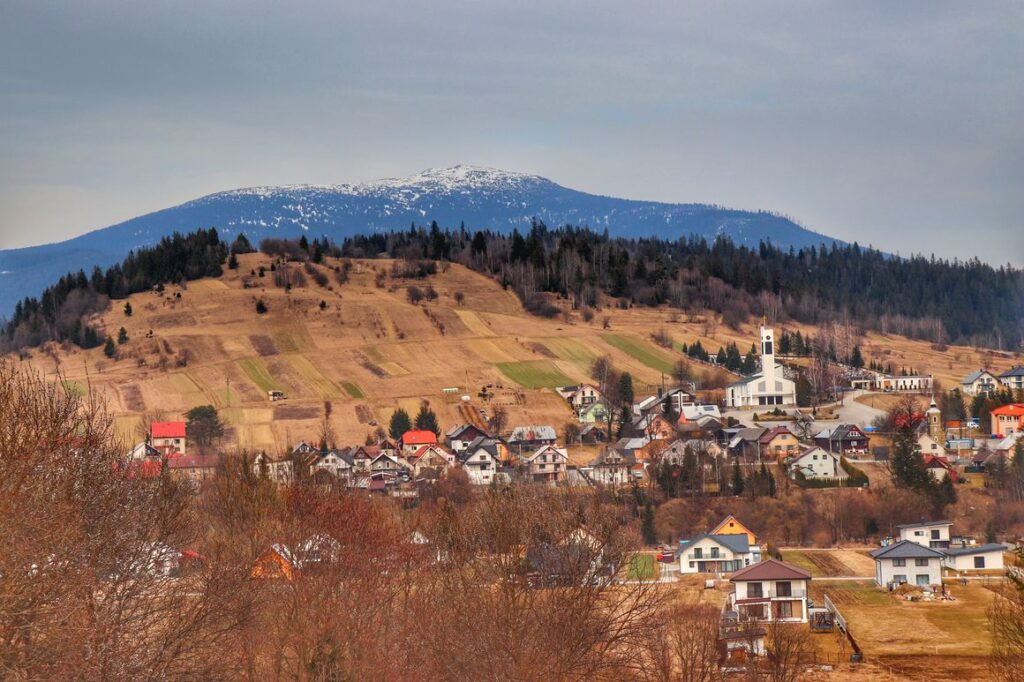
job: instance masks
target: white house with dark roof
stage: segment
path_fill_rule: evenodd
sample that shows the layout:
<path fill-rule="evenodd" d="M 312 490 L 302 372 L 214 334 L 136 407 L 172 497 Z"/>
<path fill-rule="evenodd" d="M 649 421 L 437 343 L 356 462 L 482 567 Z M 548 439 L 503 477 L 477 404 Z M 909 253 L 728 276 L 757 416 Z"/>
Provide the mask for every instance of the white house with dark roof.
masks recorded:
<path fill-rule="evenodd" d="M 767 559 L 734 572 L 729 581 L 736 587 L 729 597 L 730 609 L 736 612 L 741 622 L 795 622 L 806 623 L 808 619 L 808 586 L 812 576 L 809 571 L 775 559 Z"/>
<path fill-rule="evenodd" d="M 870 554 L 875 561 L 875 581 L 878 586 L 888 586 L 908 583 L 924 587 L 941 584 L 942 567 L 945 556 L 942 550 L 928 547 L 909 540 L 900 540 L 899 542 L 874 550 Z"/>
<path fill-rule="evenodd" d="M 807 479 L 836 480 L 844 480 L 849 476 L 841 465 L 840 456 L 818 447 L 813 447 L 787 461 L 787 465 L 792 476 L 796 478 L 798 473 L 803 475 Z"/>
<path fill-rule="evenodd" d="M 690 540 L 681 540 L 677 552 L 681 573 L 691 574 L 696 573 L 730 573 L 760 561 L 760 548 L 751 545 L 746 534 L 722 534 L 712 535 L 704 533 Z"/>
<path fill-rule="evenodd" d="M 964 394 L 973 396 L 984 395 L 990 395 L 996 392 L 999 386 L 1000 380 L 993 374 L 985 369 L 978 369 L 966 376 L 961 383 L 961 390 Z"/>
<path fill-rule="evenodd" d="M 761 372 L 753 375 L 731 385 L 726 390 L 726 406 L 732 408 L 768 406 L 796 406 L 796 389 L 794 381 L 785 377 L 783 370 L 775 362 L 775 345 L 773 329 L 762 326 L 760 330 Z"/>
<path fill-rule="evenodd" d="M 1024 389 L 1024 366 L 1016 366 L 998 376 L 998 380 L 1005 386 L 1013 390 L 1020 390 Z"/>
<path fill-rule="evenodd" d="M 950 529 L 953 523 L 944 520 L 926 521 L 909 524 L 901 524 L 896 527 L 899 532 L 899 539 L 909 541 L 935 549 L 947 548 L 950 544 Z"/>
<path fill-rule="evenodd" d="M 983 570 L 1004 570 L 1004 560 L 1003 553 L 1009 548 L 1004 545 L 993 543 L 953 548 L 944 550 L 945 558 L 943 562 L 944 566 L 957 571 L 967 573 Z"/>

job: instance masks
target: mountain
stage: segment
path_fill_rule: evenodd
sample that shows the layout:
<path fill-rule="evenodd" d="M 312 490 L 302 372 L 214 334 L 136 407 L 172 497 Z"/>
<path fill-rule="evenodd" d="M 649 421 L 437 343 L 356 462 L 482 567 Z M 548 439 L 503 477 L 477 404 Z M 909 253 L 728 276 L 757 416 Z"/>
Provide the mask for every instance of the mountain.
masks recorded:
<path fill-rule="evenodd" d="M 538 176 L 462 165 L 450 168 L 432 169 L 409 177 L 358 184 L 258 187 L 221 192 L 142 216 L 59 243 L 0 252 L 0 315 L 10 314 L 16 302 L 28 295 L 35 296 L 67 272 L 118 263 L 130 250 L 155 243 L 174 231 L 189 232 L 201 227 L 216 226 L 227 239 L 243 230 L 254 243 L 267 236 L 325 235 L 338 241 L 355 233 L 401 229 L 435 220 L 442 226 L 507 231 L 527 228 L 534 216 L 553 226 L 567 223 L 604 229 L 616 236 L 658 236 L 669 238 L 695 234 L 710 240 L 723 235 L 740 244 L 756 245 L 764 239 L 786 248 L 828 245 L 838 240 L 810 231 L 783 217 L 766 212 L 741 211 L 700 204 L 676 204 L 632 200 L 596 195 L 570 189 Z"/>

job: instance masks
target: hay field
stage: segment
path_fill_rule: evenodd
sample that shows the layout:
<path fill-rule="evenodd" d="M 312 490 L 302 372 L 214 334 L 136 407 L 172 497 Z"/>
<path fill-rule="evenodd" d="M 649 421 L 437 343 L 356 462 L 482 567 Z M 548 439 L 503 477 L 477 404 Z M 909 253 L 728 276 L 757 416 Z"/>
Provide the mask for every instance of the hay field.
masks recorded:
<path fill-rule="evenodd" d="M 125 318 L 120 302 L 94 319 L 108 335 L 125 326 L 130 338 L 115 361 L 104 357 L 101 349 L 32 350 L 29 361 L 50 377 L 59 369 L 72 391 L 91 390 L 105 395 L 124 438 L 131 438 L 143 410 L 175 418 L 196 405 L 213 404 L 224 410 L 232 436 L 225 446 L 275 450 L 294 440 L 316 437 L 326 400 L 332 404 L 331 423 L 341 443 L 362 442 L 374 421 L 385 425 L 397 405 L 414 413 L 425 400 L 437 413 L 442 429 L 461 421 L 457 403 L 441 391 L 447 386 L 474 397 L 486 384 L 514 387 L 516 399 L 502 403 L 511 424 L 550 424 L 558 429 L 572 418 L 570 409 L 551 388 L 587 380 L 593 359 L 607 355 L 619 369 L 632 372 L 638 393 L 659 382 L 681 355 L 651 342 L 651 332 L 663 327 L 676 344 L 700 342 L 710 350 L 734 341 L 743 349 L 754 341 L 756 319 L 736 330 L 702 316 L 661 309 L 603 307 L 589 324 L 572 312 L 551 320 L 527 315 L 514 294 L 487 278 L 455 264 L 425 281 L 439 292 L 438 300 L 415 306 L 406 301 L 407 282 L 389 281 L 383 288 L 375 286 L 376 273 L 392 269 L 389 261 L 354 261 L 349 282 L 321 287 L 312 282 L 287 292 L 249 274 L 271 260 L 260 254 L 241 255 L 239 270 L 227 270 L 221 278 L 168 287 L 163 295 L 147 291 L 130 297 L 134 315 Z M 925 343 L 869 334 L 867 344 L 886 348 L 894 361 L 937 373 L 967 374 L 988 356 L 965 347 L 938 352 Z M 302 408 L 285 414 L 302 418 L 277 419 L 267 398 L 268 390 L 284 390 L 284 405 Z M 987 363 L 996 370 L 1013 363 L 1009 357 Z M 255 314 L 257 298 L 267 303 L 267 314 Z M 480 402 L 488 414 L 495 406 Z"/>

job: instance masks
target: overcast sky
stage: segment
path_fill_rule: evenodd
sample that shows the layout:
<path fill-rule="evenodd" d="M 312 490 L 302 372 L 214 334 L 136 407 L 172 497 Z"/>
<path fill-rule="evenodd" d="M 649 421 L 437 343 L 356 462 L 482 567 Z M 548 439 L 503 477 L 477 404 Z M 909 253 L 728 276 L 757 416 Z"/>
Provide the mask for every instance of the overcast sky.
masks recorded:
<path fill-rule="evenodd" d="M 55 241 L 220 190 L 250 185 L 363 181 L 465 162 L 539 174 L 571 188 L 631 198 L 777 210 L 820 232 L 905 254 L 910 252 L 1024 264 L 1024 2 L 1003 2 L 631 2 L 343 2 L 181 2 L 4 0 L 0 14 L 0 249 Z"/>

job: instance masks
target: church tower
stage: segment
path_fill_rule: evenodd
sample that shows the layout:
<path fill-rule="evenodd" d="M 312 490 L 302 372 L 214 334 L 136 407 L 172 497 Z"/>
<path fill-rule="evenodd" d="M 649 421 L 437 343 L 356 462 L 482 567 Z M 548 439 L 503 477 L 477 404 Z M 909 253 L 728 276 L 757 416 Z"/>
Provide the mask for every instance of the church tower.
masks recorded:
<path fill-rule="evenodd" d="M 944 446 L 945 444 L 945 438 L 942 426 L 941 413 L 933 397 L 932 397 L 929 408 L 926 412 L 929 436 L 938 444 Z"/>
<path fill-rule="evenodd" d="M 775 346 L 773 329 L 763 326 L 760 328 L 762 375 L 767 379 L 773 379 L 776 375 L 774 355 Z"/>

